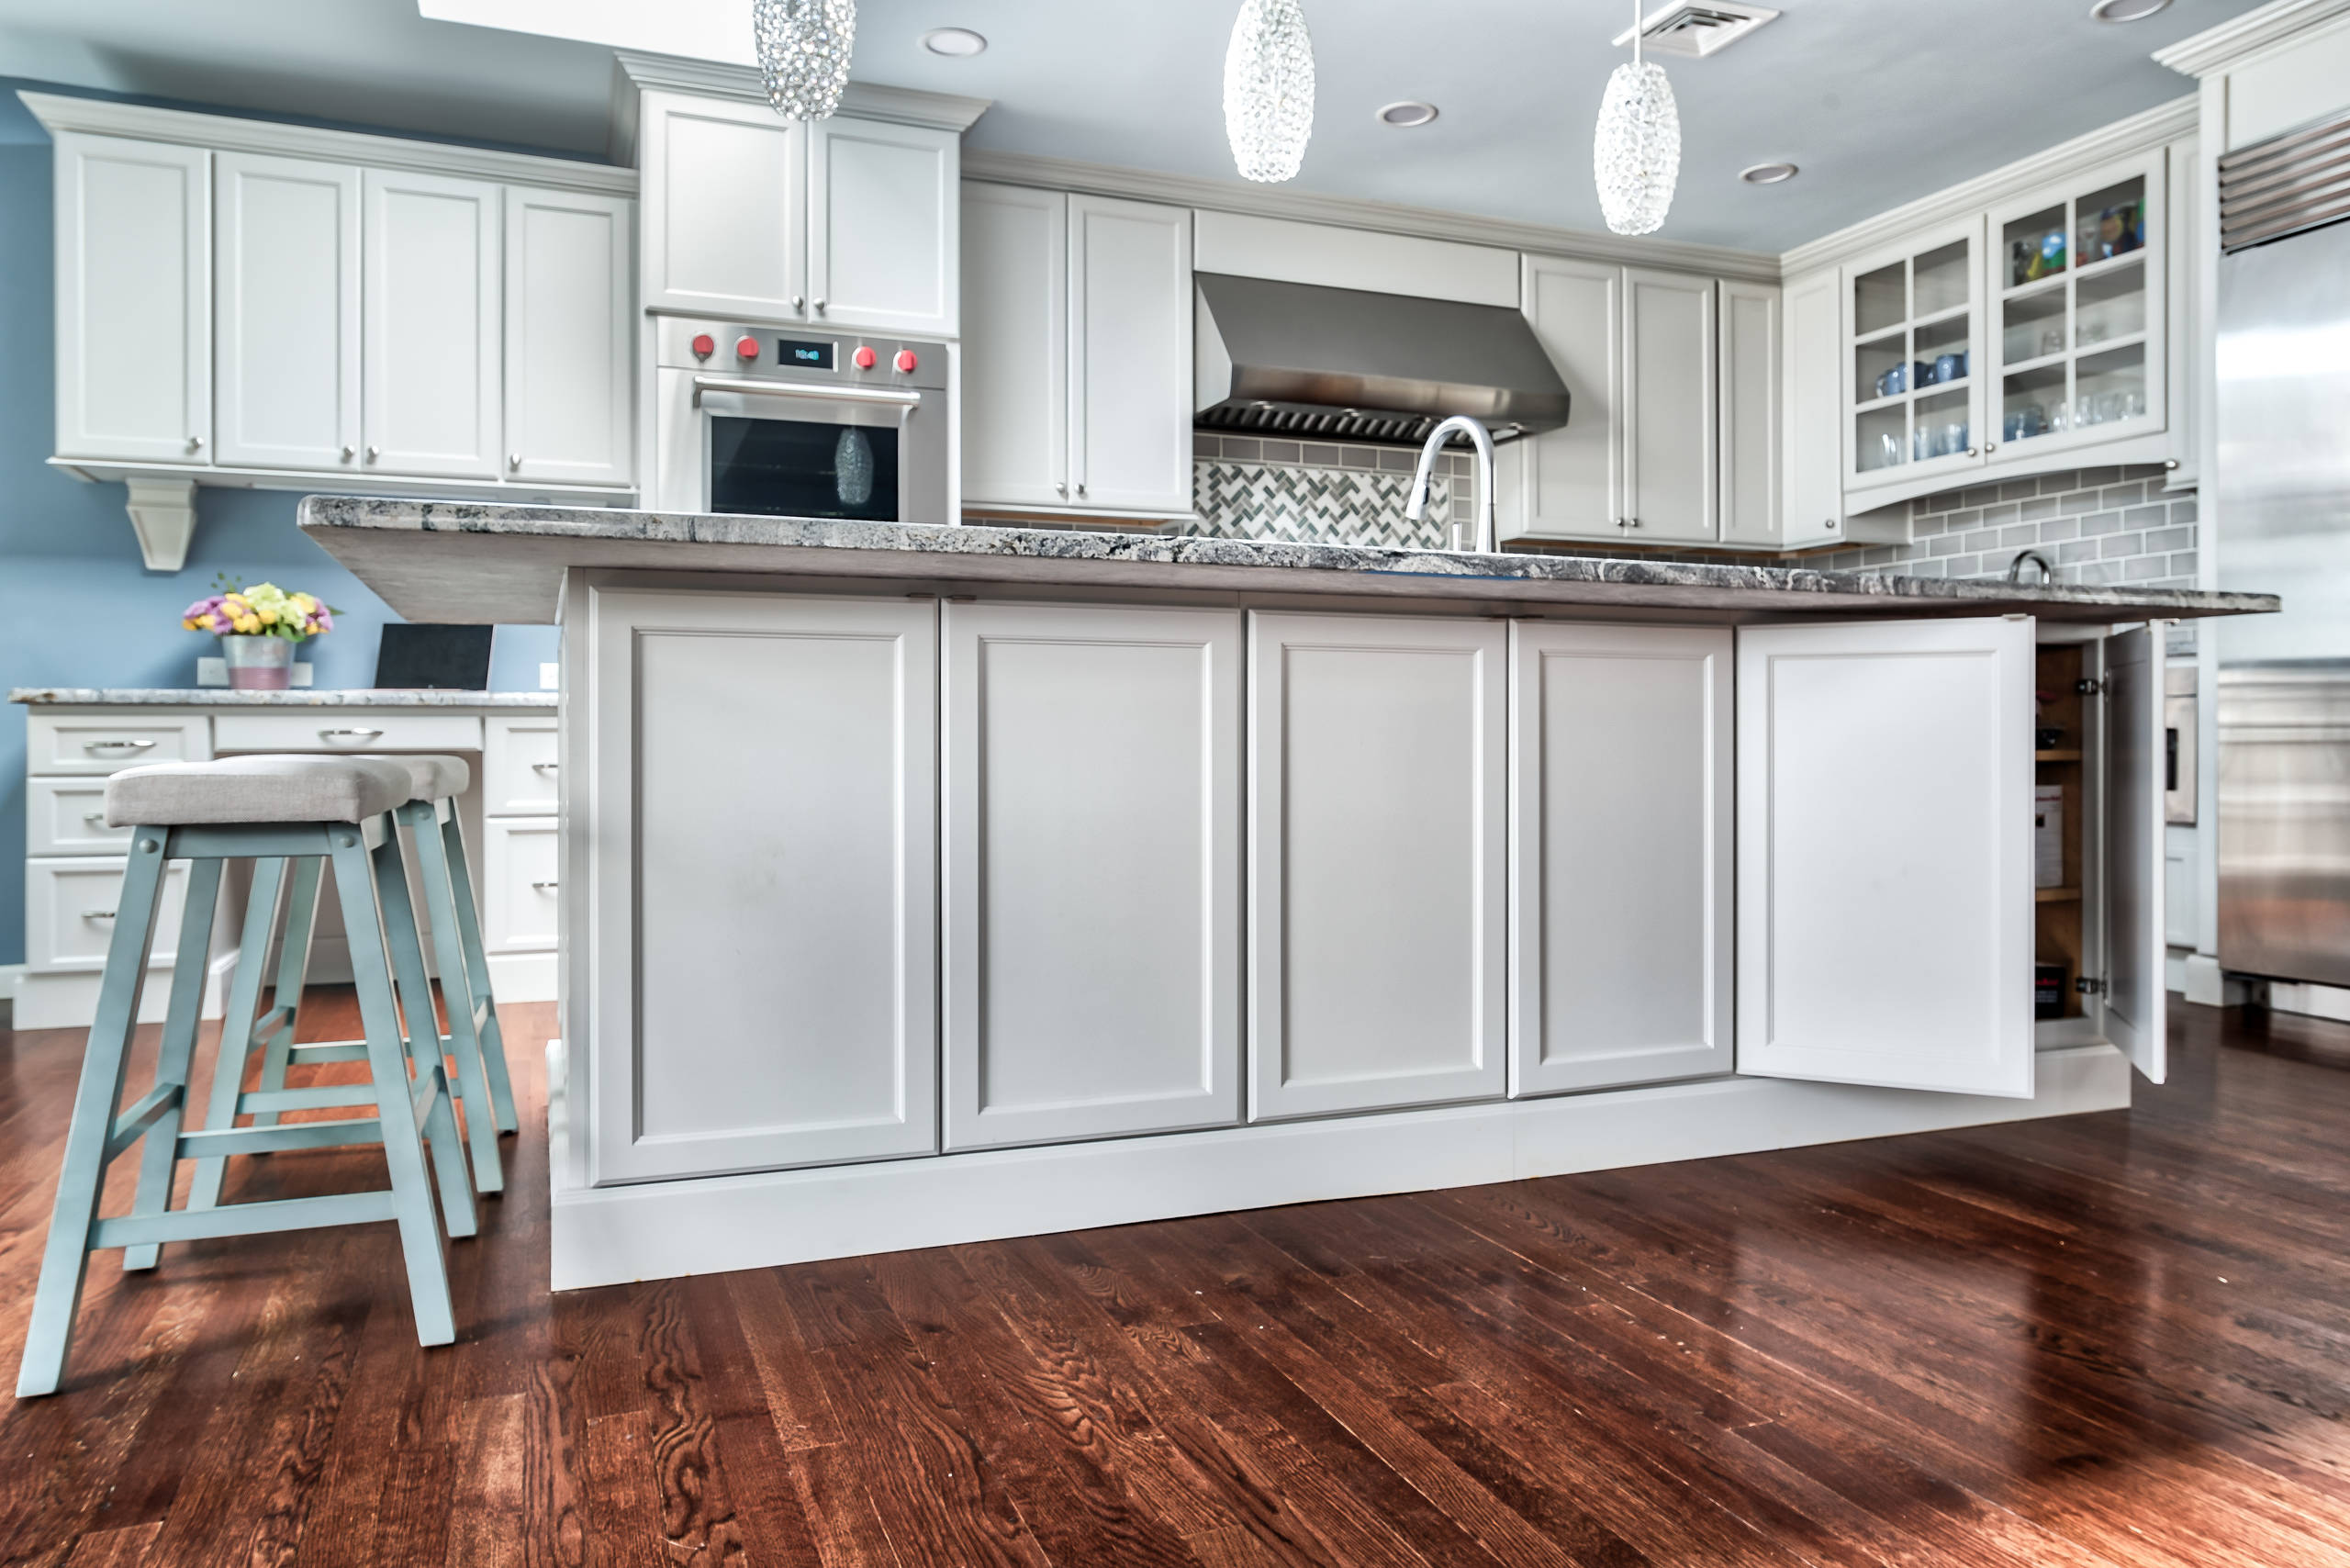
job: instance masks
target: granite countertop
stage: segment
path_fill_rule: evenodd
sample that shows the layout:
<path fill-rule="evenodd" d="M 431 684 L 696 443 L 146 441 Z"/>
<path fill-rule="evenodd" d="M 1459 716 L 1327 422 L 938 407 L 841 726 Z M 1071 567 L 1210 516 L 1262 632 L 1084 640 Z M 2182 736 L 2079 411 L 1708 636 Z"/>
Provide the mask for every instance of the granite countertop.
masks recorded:
<path fill-rule="evenodd" d="M 426 689 L 308 689 L 266 691 L 241 691 L 220 688 L 116 689 L 15 688 L 7 693 L 7 701 L 28 706 L 85 706 L 265 708 L 432 708 L 552 710 L 558 704 L 559 693 L 550 691 L 499 692 Z"/>
<path fill-rule="evenodd" d="M 1542 603 L 1710 611 L 1717 620 L 1827 612 L 1906 618 L 2017 613 L 2086 623 L 2273 612 L 2281 606 L 2275 595 L 2078 586 L 2035 587 L 1809 568 L 1539 554 L 1475 554 L 1295 543 L 960 525 L 895 524 L 312 495 L 300 503 L 300 527 L 404 615 L 436 622 L 553 622 L 558 616 L 562 572 L 567 567 L 767 573 L 809 577 L 885 579 L 936 589 L 960 583 L 1022 583 L 1374 599 L 1476 600 L 1505 610 Z"/>

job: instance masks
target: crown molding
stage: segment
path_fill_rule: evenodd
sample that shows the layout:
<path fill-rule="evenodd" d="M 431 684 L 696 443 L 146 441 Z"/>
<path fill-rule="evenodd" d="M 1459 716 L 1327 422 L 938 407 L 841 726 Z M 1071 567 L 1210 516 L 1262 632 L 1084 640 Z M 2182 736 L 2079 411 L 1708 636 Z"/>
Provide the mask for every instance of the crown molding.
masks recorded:
<path fill-rule="evenodd" d="M 964 178 L 1335 226 L 1541 253 L 1775 284 L 1781 275 L 1777 257 L 1732 248 L 1617 236 L 1362 199 L 1088 162 L 1083 161 L 966 147 L 961 160 Z"/>
<path fill-rule="evenodd" d="M 1791 277 L 1871 252 L 1929 228 L 1971 215 L 2104 162 L 2149 151 L 2196 132 L 2199 124 L 2199 96 L 2190 94 L 1792 249 L 1781 258 L 1784 274 Z M 2350 0 L 2327 0 L 2349 9 Z"/>
<path fill-rule="evenodd" d="M 311 159 L 406 171 L 453 174 L 546 188 L 633 197 L 639 180 L 633 169 L 454 144 L 208 114 L 26 90 L 17 95 L 47 130 L 117 136 L 220 151 Z"/>
<path fill-rule="evenodd" d="M 2158 63 L 2187 75 L 2199 78 L 2218 74 L 2288 41 L 2305 30 L 2350 13 L 2350 0 L 2274 0 L 2270 3 L 2156 51 L 2153 57 Z"/>
<path fill-rule="evenodd" d="M 674 91 L 764 104 L 768 100 L 758 69 L 752 66 L 622 50 L 614 51 L 617 69 L 629 84 L 641 90 Z M 963 133 L 993 105 L 990 99 L 851 81 L 844 91 L 839 112 L 855 118 Z"/>

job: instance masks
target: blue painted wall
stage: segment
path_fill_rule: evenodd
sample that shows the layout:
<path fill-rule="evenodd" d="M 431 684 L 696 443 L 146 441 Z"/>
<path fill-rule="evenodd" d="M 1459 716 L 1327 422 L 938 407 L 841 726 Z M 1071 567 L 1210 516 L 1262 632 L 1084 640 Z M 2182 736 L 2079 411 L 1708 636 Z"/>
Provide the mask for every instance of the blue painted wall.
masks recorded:
<path fill-rule="evenodd" d="M 296 493 L 199 488 L 199 519 L 186 567 L 173 576 L 145 571 L 127 514 L 123 486 L 83 484 L 47 466 L 53 444 L 52 176 L 50 140 L 14 95 L 18 87 L 73 91 L 0 77 L 0 689 L 15 686 L 192 687 L 196 657 L 218 651 L 214 639 L 179 628 L 179 610 L 209 589 L 216 573 L 315 592 L 341 610 L 336 632 L 306 646 L 319 687 L 360 687 L 371 681 L 379 626 L 400 618 L 295 528 Z M 26 710 L 12 704 L 0 713 L 0 965 L 23 962 Z M 536 689 L 539 663 L 556 658 L 554 628 L 509 626 L 497 633 L 491 682 L 497 689 Z"/>

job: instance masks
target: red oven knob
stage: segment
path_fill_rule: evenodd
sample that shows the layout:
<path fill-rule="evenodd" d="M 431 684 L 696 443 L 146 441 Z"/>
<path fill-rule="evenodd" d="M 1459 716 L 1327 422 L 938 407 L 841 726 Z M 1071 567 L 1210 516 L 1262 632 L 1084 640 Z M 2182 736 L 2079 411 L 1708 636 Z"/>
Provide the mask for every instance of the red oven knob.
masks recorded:
<path fill-rule="evenodd" d="M 715 342 L 712 335 L 702 333 L 694 337 L 690 345 L 691 351 L 698 359 L 707 360 L 715 352 Z"/>
<path fill-rule="evenodd" d="M 901 374 L 912 374 L 918 367 L 919 360 L 912 350 L 901 350 L 895 357 L 894 364 L 895 369 Z"/>
<path fill-rule="evenodd" d="M 746 360 L 755 360 L 760 355 L 760 343 L 755 337 L 746 335 L 739 338 L 734 346 L 734 352 L 737 358 Z"/>
<path fill-rule="evenodd" d="M 868 345 L 861 345 L 853 353 L 853 363 L 858 370 L 872 370 L 877 363 L 877 355 L 875 350 Z"/>

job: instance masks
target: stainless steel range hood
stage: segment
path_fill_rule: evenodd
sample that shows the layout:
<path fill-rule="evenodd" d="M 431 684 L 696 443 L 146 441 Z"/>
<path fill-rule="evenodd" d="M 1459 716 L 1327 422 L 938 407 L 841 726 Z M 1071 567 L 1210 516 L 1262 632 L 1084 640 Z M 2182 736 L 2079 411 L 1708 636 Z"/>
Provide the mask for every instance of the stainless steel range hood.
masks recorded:
<path fill-rule="evenodd" d="M 1196 276 L 1196 428 L 1219 431 L 1276 434 L 1311 440 L 1417 446 L 1440 419 L 1464 413 L 1485 422 L 1497 441 L 1562 427 L 1569 418 L 1569 391 L 1524 317 L 1516 309 L 1201 272 Z"/>

